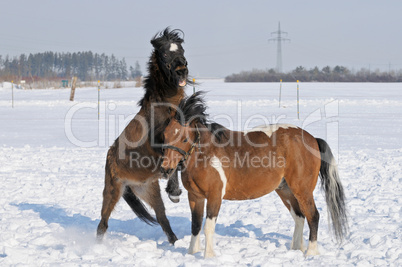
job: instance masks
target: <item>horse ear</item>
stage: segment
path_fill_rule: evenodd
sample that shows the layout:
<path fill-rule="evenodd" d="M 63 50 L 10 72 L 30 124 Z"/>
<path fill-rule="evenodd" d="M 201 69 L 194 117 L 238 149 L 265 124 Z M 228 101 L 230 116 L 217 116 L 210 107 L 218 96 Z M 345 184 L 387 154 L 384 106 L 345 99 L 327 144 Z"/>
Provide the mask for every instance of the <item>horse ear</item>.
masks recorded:
<path fill-rule="evenodd" d="M 150 41 L 150 42 L 155 49 L 156 47 L 156 39 L 155 38 Z"/>
<path fill-rule="evenodd" d="M 157 33 L 151 40 L 150 42 L 155 49 L 157 49 L 158 48 L 161 35 L 161 33 Z"/>
<path fill-rule="evenodd" d="M 170 106 L 168 109 L 169 115 L 171 115 L 171 117 L 175 118 L 177 114 L 177 109 L 173 107 Z"/>

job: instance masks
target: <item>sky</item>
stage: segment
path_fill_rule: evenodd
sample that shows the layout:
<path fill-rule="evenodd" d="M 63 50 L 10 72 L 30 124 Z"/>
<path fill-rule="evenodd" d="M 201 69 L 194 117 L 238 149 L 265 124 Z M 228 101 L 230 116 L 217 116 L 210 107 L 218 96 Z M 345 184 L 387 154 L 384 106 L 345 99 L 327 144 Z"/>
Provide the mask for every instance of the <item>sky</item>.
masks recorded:
<path fill-rule="evenodd" d="M 183 46 L 189 66 L 190 76 L 197 78 L 224 77 L 233 73 L 255 69 L 265 70 L 276 67 L 277 44 L 268 40 L 276 36 L 270 33 L 277 31 L 279 21 L 282 29 L 290 40 L 282 45 L 283 71 L 290 71 L 301 65 L 307 68 L 342 65 L 354 70 L 362 68 L 385 71 L 402 69 L 402 36 L 401 32 L 402 20 L 402 1 L 398 0 L 376 1 L 368 0 L 309 1 L 215 0 L 192 1 L 188 0 L 151 1 L 121 0 L 110 1 L 98 0 L 71 0 L 67 1 L 45 0 L 0 0 L 0 55 L 18 56 L 22 53 L 28 54 L 48 51 L 65 52 L 91 51 L 95 53 L 113 54 L 119 58 L 125 58 L 129 65 L 134 65 L 138 61 L 144 74 L 146 73 L 146 64 L 152 51 L 150 40 L 155 34 L 168 26 L 183 30 L 185 34 Z"/>

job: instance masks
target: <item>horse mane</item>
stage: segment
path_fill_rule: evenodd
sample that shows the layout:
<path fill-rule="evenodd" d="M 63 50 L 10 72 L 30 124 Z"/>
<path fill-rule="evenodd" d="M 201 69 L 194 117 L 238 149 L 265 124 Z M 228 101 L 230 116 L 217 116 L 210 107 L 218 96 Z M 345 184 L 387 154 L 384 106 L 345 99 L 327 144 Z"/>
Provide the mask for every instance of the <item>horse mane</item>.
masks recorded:
<path fill-rule="evenodd" d="M 153 37 L 151 41 L 150 41 L 154 48 L 158 49 L 162 47 L 165 44 L 169 42 L 182 43 L 184 42 L 184 33 L 182 30 L 178 29 L 170 30 L 169 26 L 166 29 L 158 33 Z M 183 36 L 183 38 L 181 37 L 180 36 L 180 32 Z"/>
<path fill-rule="evenodd" d="M 222 142 L 223 138 L 227 138 L 227 133 L 228 129 L 218 123 L 209 121 L 209 116 L 206 112 L 207 107 L 204 100 L 205 91 L 199 91 L 194 94 L 188 97 L 182 99 L 178 106 L 178 110 L 175 115 L 174 118 L 182 125 L 189 123 L 195 122 L 196 124 L 200 124 L 208 128 L 211 133 L 215 136 L 219 143 Z"/>
<path fill-rule="evenodd" d="M 162 72 L 159 68 L 157 61 L 158 54 L 157 51 L 159 49 L 165 44 L 171 42 L 182 43 L 185 41 L 180 36 L 180 32 L 184 37 L 184 33 L 180 29 L 171 30 L 168 26 L 166 29 L 156 34 L 150 41 L 154 48 L 147 64 L 148 74 L 144 79 L 144 87 L 145 93 L 142 99 L 137 104 L 142 107 L 146 105 L 147 102 L 158 102 L 162 101 L 167 98 L 177 95 L 178 89 L 176 85 L 166 83 L 163 76 Z M 187 84 L 191 84 L 191 80 L 187 79 Z"/>

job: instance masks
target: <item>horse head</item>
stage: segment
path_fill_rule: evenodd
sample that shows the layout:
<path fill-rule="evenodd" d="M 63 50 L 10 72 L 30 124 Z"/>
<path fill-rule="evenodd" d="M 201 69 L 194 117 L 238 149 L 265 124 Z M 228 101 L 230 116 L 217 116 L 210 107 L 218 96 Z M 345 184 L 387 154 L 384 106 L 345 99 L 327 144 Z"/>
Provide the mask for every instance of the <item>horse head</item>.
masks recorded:
<path fill-rule="evenodd" d="M 183 99 L 178 106 L 175 114 L 164 130 L 163 135 L 164 143 L 162 147 L 164 155 L 161 170 L 162 174 L 167 178 L 174 172 L 180 162 L 184 162 L 190 156 L 197 146 L 200 146 L 200 130 L 197 125 L 205 125 L 207 120 L 206 107 L 203 98 L 204 92 L 200 91 L 191 96 Z"/>
<path fill-rule="evenodd" d="M 155 35 L 151 42 L 154 48 L 154 57 L 155 63 L 163 75 L 170 84 L 175 87 L 183 87 L 187 84 L 188 80 L 188 76 L 187 61 L 184 55 L 184 50 L 181 44 L 185 41 L 179 36 L 185 34 L 180 30 L 171 30 L 167 27 L 165 30 Z"/>
<path fill-rule="evenodd" d="M 188 124 L 186 125 L 181 125 L 177 120 L 173 119 L 168 125 L 164 132 L 164 136 L 165 140 L 163 147 L 163 152 L 164 154 L 161 169 L 161 171 L 164 177 L 167 178 L 172 174 L 179 164 L 181 162 L 186 160 L 193 151 L 199 139 L 199 134 L 194 133 L 193 127 Z"/>

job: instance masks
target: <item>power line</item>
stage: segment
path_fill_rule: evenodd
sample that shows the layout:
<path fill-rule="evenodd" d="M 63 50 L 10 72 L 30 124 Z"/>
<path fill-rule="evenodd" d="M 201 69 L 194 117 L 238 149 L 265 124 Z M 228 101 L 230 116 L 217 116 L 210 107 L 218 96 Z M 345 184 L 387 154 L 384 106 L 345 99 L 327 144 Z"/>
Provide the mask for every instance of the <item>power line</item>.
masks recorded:
<path fill-rule="evenodd" d="M 283 72 L 282 63 L 282 42 L 290 41 L 290 39 L 282 37 L 282 35 L 283 35 L 287 36 L 287 32 L 281 31 L 280 26 L 280 21 L 278 24 L 278 31 L 270 33 L 272 34 L 270 35 L 276 35 L 276 37 L 274 38 L 269 39 L 269 41 L 277 42 L 277 56 L 276 69 L 278 73 L 282 73 Z"/>

